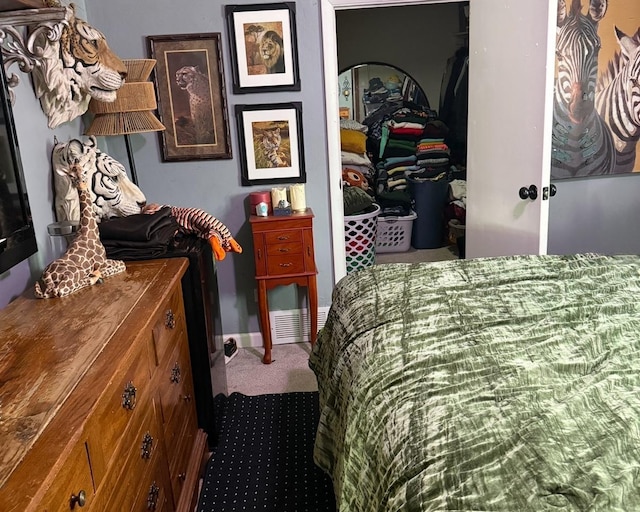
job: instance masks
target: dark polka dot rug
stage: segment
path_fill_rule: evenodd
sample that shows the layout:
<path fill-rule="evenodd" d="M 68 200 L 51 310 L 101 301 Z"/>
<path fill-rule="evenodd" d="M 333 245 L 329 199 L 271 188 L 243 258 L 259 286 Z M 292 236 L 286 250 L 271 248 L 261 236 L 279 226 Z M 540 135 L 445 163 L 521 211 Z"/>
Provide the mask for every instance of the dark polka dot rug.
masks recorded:
<path fill-rule="evenodd" d="M 316 428 L 319 417 L 318 392 L 297 392 L 292 393 L 251 396 L 235 393 L 229 396 L 219 395 L 215 397 L 219 437 L 207 466 L 196 512 L 227 512 L 244 511 L 279 512 L 335 512 L 335 502 L 330 478 L 313 463 L 313 448 Z"/>

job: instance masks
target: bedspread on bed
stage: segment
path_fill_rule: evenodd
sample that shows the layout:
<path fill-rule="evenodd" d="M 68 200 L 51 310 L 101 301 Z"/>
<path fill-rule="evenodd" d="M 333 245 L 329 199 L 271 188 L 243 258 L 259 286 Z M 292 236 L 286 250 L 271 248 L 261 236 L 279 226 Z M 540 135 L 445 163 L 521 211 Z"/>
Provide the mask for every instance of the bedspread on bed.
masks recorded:
<path fill-rule="evenodd" d="M 339 512 L 408 511 L 561 511 L 640 511 L 640 257 L 578 255 L 509 257 L 420 264 L 385 264 L 349 275 L 336 285 L 329 315 L 311 355 L 309 364 L 318 378 L 321 412 L 314 454 L 315 462 L 332 476 Z"/>

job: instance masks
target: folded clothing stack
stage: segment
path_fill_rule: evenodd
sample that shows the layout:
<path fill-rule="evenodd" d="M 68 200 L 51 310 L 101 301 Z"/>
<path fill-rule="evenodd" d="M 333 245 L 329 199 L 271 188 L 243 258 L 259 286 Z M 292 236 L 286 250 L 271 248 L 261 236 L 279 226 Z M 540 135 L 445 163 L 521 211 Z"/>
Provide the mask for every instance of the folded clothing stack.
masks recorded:
<path fill-rule="evenodd" d="M 109 258 L 124 260 L 141 260 L 161 257 L 171 250 L 179 226 L 176 220 L 171 214 L 171 207 L 164 207 L 152 214 L 136 214 L 120 218 L 115 218 L 103 221 L 98 224 L 101 241 Z"/>

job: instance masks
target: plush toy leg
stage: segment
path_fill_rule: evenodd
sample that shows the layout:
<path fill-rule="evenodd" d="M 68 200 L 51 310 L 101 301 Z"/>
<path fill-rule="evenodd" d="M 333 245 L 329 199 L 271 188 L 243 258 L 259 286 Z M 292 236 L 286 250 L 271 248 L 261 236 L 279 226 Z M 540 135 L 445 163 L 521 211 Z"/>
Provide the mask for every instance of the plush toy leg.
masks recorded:
<path fill-rule="evenodd" d="M 243 251 L 242 248 L 239 244 L 233 237 L 229 237 L 229 243 L 231 247 L 233 252 L 240 253 L 244 252 Z"/>
<path fill-rule="evenodd" d="M 226 253 L 222 247 L 220 240 L 215 236 L 209 237 L 209 242 L 212 248 L 215 257 L 218 262 L 224 259 L 226 255 Z"/>

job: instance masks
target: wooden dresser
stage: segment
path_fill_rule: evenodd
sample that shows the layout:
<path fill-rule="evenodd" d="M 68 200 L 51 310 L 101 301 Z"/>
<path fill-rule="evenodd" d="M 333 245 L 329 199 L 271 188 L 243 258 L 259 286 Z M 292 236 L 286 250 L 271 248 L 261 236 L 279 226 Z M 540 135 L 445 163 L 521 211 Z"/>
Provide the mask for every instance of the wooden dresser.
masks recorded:
<path fill-rule="evenodd" d="M 263 363 L 268 364 L 272 362 L 271 352 L 272 348 L 271 332 L 267 294 L 268 290 L 277 286 L 294 284 L 307 287 L 310 322 L 310 330 L 311 344 L 315 342 L 317 334 L 317 311 L 318 307 L 317 290 L 317 270 L 314 253 L 312 220 L 314 216 L 311 209 L 307 208 L 305 212 L 294 212 L 290 215 L 261 217 L 251 214 L 250 221 L 253 236 L 256 277 L 258 284 L 258 294 L 259 314 L 264 347 Z"/>
<path fill-rule="evenodd" d="M 103 284 L 84 289 L 61 299 L 35 299 L 29 291 L 0 311 L 0 445 L 3 449 L 0 464 L 0 508 L 3 512 L 89 510 L 100 512 L 148 511 L 192 511 L 197 500 L 198 482 L 206 455 L 206 435 L 197 425 L 181 281 L 188 264 L 185 258 L 127 263 L 127 272 L 105 279 Z"/>

